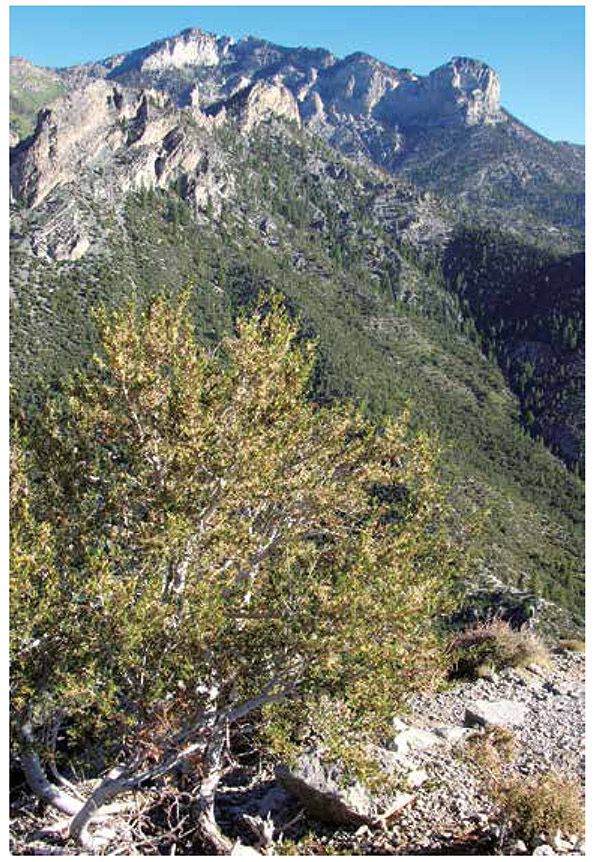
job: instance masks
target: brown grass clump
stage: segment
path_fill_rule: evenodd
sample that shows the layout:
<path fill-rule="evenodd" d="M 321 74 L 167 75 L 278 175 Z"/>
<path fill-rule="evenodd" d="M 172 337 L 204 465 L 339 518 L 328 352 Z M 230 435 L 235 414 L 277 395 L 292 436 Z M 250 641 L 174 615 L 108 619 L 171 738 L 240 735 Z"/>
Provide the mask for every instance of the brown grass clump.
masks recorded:
<path fill-rule="evenodd" d="M 505 727 L 493 726 L 482 731 L 478 731 L 469 735 L 465 744 L 465 755 L 490 777 L 499 776 L 503 767 L 511 761 L 515 755 L 517 747 L 514 733 Z"/>
<path fill-rule="evenodd" d="M 583 835 L 585 819 L 581 790 L 578 781 L 551 773 L 547 773 L 532 779 L 521 777 L 506 778 L 492 784 L 488 792 L 499 811 L 500 819 L 512 829 L 513 835 L 529 843 L 534 843 L 538 836 L 543 834 L 549 843 L 553 840 L 558 830 L 566 835 L 575 834 Z"/>
<path fill-rule="evenodd" d="M 476 624 L 453 637 L 449 646 L 453 676 L 466 676 L 475 677 L 484 675 L 490 670 L 497 671 L 507 667 L 520 668 L 535 664 L 546 666 L 549 662 L 548 650 L 541 639 L 535 632 L 523 629 L 513 630 L 508 623 L 498 618 L 485 622 Z"/>
<path fill-rule="evenodd" d="M 478 767 L 482 775 L 483 792 L 492 800 L 497 812 L 497 819 L 503 827 L 511 832 L 513 836 L 533 845 L 538 837 L 544 835 L 546 841 L 552 842 L 558 831 L 566 835 L 583 834 L 585 822 L 583 796 L 579 781 L 550 772 L 533 778 L 526 778 L 510 771 L 509 767 L 516 753 L 516 742 L 513 732 L 504 727 L 492 727 L 474 733 L 467 738 L 464 751 L 466 757 Z"/>
<path fill-rule="evenodd" d="M 562 649 L 578 653 L 585 653 L 585 641 L 581 639 L 568 638 L 566 639 L 561 639 L 559 642 L 559 647 Z"/>

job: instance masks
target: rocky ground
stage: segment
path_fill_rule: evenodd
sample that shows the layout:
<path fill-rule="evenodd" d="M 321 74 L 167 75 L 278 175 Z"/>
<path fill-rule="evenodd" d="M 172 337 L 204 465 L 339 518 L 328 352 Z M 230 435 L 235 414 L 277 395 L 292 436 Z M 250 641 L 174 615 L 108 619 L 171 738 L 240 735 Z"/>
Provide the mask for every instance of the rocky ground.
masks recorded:
<path fill-rule="evenodd" d="M 585 655 L 564 651 L 552 656 L 550 668 L 542 669 L 533 665 L 533 671 L 508 670 L 490 679 L 456 683 L 449 690 L 430 697 L 417 696 L 410 701 L 410 719 L 428 729 L 442 726 L 463 727 L 468 707 L 478 701 L 509 701 L 526 706 L 524 716 L 513 729 L 518 753 L 509 768 L 526 776 L 550 771 L 577 778 L 583 786 L 585 782 Z M 419 791 L 416 804 L 407 810 L 393 829 L 398 842 L 398 853 L 424 850 L 434 853 L 462 832 L 486 841 L 488 836 L 499 837 L 497 828 L 490 825 L 494 813 L 490 802 L 482 793 L 474 769 L 460 757 L 461 744 L 452 747 L 432 748 L 418 754 L 433 780 Z M 571 847 L 559 844 L 559 850 L 566 856 Z M 498 840 L 493 841 L 493 852 L 497 852 Z M 506 856 L 513 848 L 513 842 L 506 848 Z M 577 852 L 573 841 L 570 852 Z"/>
<path fill-rule="evenodd" d="M 580 835 L 558 833 L 553 840 L 536 839 L 527 846 L 518 836 L 502 830 L 475 763 L 468 755 L 467 741 L 480 722 L 511 727 L 516 745 L 515 757 L 506 768 L 509 773 L 528 777 L 551 772 L 577 779 L 583 788 L 585 781 L 585 655 L 561 650 L 551 656 L 550 667 L 519 671 L 507 670 L 488 679 L 453 682 L 447 689 L 431 696 L 417 695 L 410 699 L 407 711 L 394 720 L 394 735 L 377 754 L 387 771 L 394 770 L 408 778 L 392 796 L 367 794 L 357 783 L 345 789 L 335 773 L 320 766 L 314 752 L 292 771 L 293 783 L 286 781 L 286 774 L 244 768 L 227 777 L 219 793 L 217 815 L 224 832 L 237 840 L 237 854 L 277 855 L 585 855 L 585 845 Z M 42 832 L 58 815 L 22 804 L 13 810 L 13 835 L 11 849 L 15 855 L 69 855 L 77 853 L 59 832 Z M 317 818 L 330 797 L 335 809 L 337 796 L 343 811 L 352 812 L 351 823 L 325 825 Z M 145 848 L 120 846 L 118 855 L 161 855 L 155 844 L 148 841 Z M 189 855 L 182 842 L 175 851 L 179 855 Z"/>
<path fill-rule="evenodd" d="M 585 655 L 562 650 L 552 656 L 548 669 L 534 665 L 531 670 L 506 670 L 488 679 L 454 682 L 448 689 L 437 694 L 410 698 L 409 710 L 394 721 L 395 737 L 386 742 L 386 750 L 401 760 L 411 779 L 407 793 L 397 794 L 392 802 L 403 806 L 394 817 L 380 822 L 380 828 L 364 823 L 356 828 L 321 829 L 299 819 L 283 836 L 296 839 L 300 853 L 351 853 L 362 855 L 583 855 L 585 846 L 579 835 L 558 834 L 549 846 L 544 839 L 536 839 L 530 847 L 513 834 L 502 831 L 493 805 L 483 790 L 484 781 L 474 761 L 466 755 L 465 741 L 474 733 L 481 716 L 487 725 L 509 726 L 515 736 L 516 752 L 505 773 L 534 776 L 551 772 L 579 780 L 583 790 L 585 779 Z M 311 757 L 306 769 L 293 770 L 308 779 L 309 787 L 336 793 L 330 777 L 314 770 Z M 352 803 L 353 810 L 363 811 L 365 804 L 354 790 L 341 793 L 342 800 Z M 261 818 L 273 795 L 273 784 L 268 790 L 268 800 L 260 809 Z M 297 812 L 289 808 L 283 813 L 289 823 Z M 301 801 L 311 808 L 307 791 L 303 791 Z M 277 807 L 283 802 L 276 796 Z M 310 837 L 302 841 L 309 829 Z"/>

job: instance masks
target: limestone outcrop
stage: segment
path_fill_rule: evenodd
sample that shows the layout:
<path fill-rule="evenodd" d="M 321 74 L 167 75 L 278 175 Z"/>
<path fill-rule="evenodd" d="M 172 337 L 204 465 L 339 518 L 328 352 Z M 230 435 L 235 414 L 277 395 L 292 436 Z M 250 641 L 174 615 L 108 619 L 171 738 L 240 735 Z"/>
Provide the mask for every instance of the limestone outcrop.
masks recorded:
<path fill-rule="evenodd" d="M 183 68 L 189 66 L 216 66 L 232 42 L 229 38 L 219 39 L 214 35 L 203 31 L 197 28 L 192 28 L 182 31 L 178 36 L 157 41 L 148 48 L 150 52 L 140 63 L 141 70 L 146 72 L 174 68 Z"/>
<path fill-rule="evenodd" d="M 206 113 L 219 118 L 226 116 L 233 118 L 237 124 L 243 131 L 248 132 L 260 123 L 272 117 L 282 118 L 301 125 L 300 115 L 297 103 L 290 90 L 281 83 L 277 82 L 257 81 L 236 93 L 232 98 L 215 106 Z"/>
<path fill-rule="evenodd" d="M 402 126 L 413 125 L 441 125 L 458 124 L 471 125 L 496 123 L 504 120 L 505 116 L 500 105 L 500 87 L 498 75 L 486 64 L 474 59 L 458 57 L 432 71 L 427 77 L 412 77 L 395 88 L 386 96 L 381 105 L 381 115 L 387 120 Z"/>
<path fill-rule="evenodd" d="M 297 797 L 310 815 L 321 822 L 336 824 L 364 824 L 388 819 L 414 800 L 414 795 L 407 791 L 396 789 L 396 778 L 404 774 L 399 761 L 388 751 L 382 751 L 384 757 L 376 756 L 376 765 L 390 787 L 382 791 L 372 791 L 361 781 L 349 778 L 342 764 L 331 760 L 327 761 L 320 750 L 313 748 L 303 752 L 292 767 L 282 764 L 276 767 L 276 777 L 281 786 Z"/>
<path fill-rule="evenodd" d="M 209 199 L 214 207 L 229 189 L 230 172 L 218 159 L 212 131 L 225 117 L 209 117 L 198 109 L 179 109 L 164 93 L 153 90 L 135 90 L 101 79 L 87 84 L 40 113 L 35 133 L 11 151 L 10 182 L 11 199 L 34 209 L 48 201 L 49 220 L 43 219 L 44 226 L 30 236 L 35 253 L 55 259 L 77 259 L 89 248 L 89 240 L 85 226 L 89 199 L 119 206 L 126 192 L 153 187 L 168 188 L 173 183 L 182 184 L 185 198 L 198 209 L 207 206 Z"/>
<path fill-rule="evenodd" d="M 102 80 L 97 80 L 58 101 L 55 105 L 40 112 L 34 136 L 22 142 L 11 155 L 10 178 L 11 196 L 13 200 L 21 200 L 30 206 L 38 205 L 57 184 L 71 181 L 79 177 L 82 162 L 97 167 L 126 140 L 126 123 L 141 116 L 141 104 L 125 96 L 120 87 Z"/>
<path fill-rule="evenodd" d="M 357 116 L 369 116 L 385 95 L 409 77 L 408 71 L 397 70 L 363 53 L 356 53 L 331 67 L 318 76 L 312 90 L 320 96 L 325 106 L 338 114 Z"/>

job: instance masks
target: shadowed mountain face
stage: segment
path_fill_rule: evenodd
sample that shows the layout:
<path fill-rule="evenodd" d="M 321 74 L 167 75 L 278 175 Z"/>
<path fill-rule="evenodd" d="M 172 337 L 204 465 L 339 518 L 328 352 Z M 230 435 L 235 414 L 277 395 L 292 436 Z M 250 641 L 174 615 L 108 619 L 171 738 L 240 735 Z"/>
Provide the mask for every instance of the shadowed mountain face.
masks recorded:
<path fill-rule="evenodd" d="M 352 397 L 374 415 L 398 411 L 410 400 L 417 424 L 438 429 L 444 444 L 444 469 L 461 532 L 475 504 L 488 507 L 490 515 L 483 551 L 483 586 L 490 594 L 504 588 L 544 596 L 565 607 L 564 626 L 582 618 L 583 486 L 578 476 L 583 460 L 583 148 L 546 141 L 501 108 L 497 73 L 479 61 L 458 57 L 423 77 L 360 53 L 341 59 L 322 49 L 286 48 L 250 37 L 238 41 L 192 30 L 129 53 L 58 71 L 41 70 L 21 60 L 14 68 L 16 92 L 34 89 L 32 79 L 57 82 L 65 95 L 42 101 L 34 130 L 11 148 L 11 362 L 15 394 L 29 410 L 36 403 L 38 378 L 54 386 L 97 347 L 90 309 L 99 301 L 112 306 L 165 285 L 176 289 L 191 280 L 197 330 L 211 344 L 228 331 L 235 313 L 263 287 L 279 290 L 320 345 L 313 390 L 318 401 Z"/>

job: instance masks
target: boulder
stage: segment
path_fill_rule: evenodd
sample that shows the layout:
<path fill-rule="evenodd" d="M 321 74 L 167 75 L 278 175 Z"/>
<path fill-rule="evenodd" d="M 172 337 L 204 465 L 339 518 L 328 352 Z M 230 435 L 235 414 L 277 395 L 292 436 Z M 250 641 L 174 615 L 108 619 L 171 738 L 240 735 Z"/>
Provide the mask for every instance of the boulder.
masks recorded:
<path fill-rule="evenodd" d="M 415 799 L 411 793 L 390 788 L 390 780 L 394 775 L 393 769 L 397 767 L 396 763 L 390 760 L 388 751 L 384 762 L 378 757 L 378 768 L 386 774 L 386 789 L 378 791 L 369 789 L 360 781 L 348 777 L 346 771 L 338 762 L 328 762 L 318 748 L 310 748 L 301 754 L 296 763 L 290 767 L 283 764 L 276 767 L 276 776 L 279 783 L 297 797 L 310 815 L 321 822 L 336 824 L 364 824 L 388 819 Z"/>
<path fill-rule="evenodd" d="M 528 712 L 526 705 L 515 701 L 505 700 L 492 701 L 478 700 L 466 706 L 465 717 L 465 725 L 470 726 L 498 726 L 510 728 L 522 725 Z"/>

